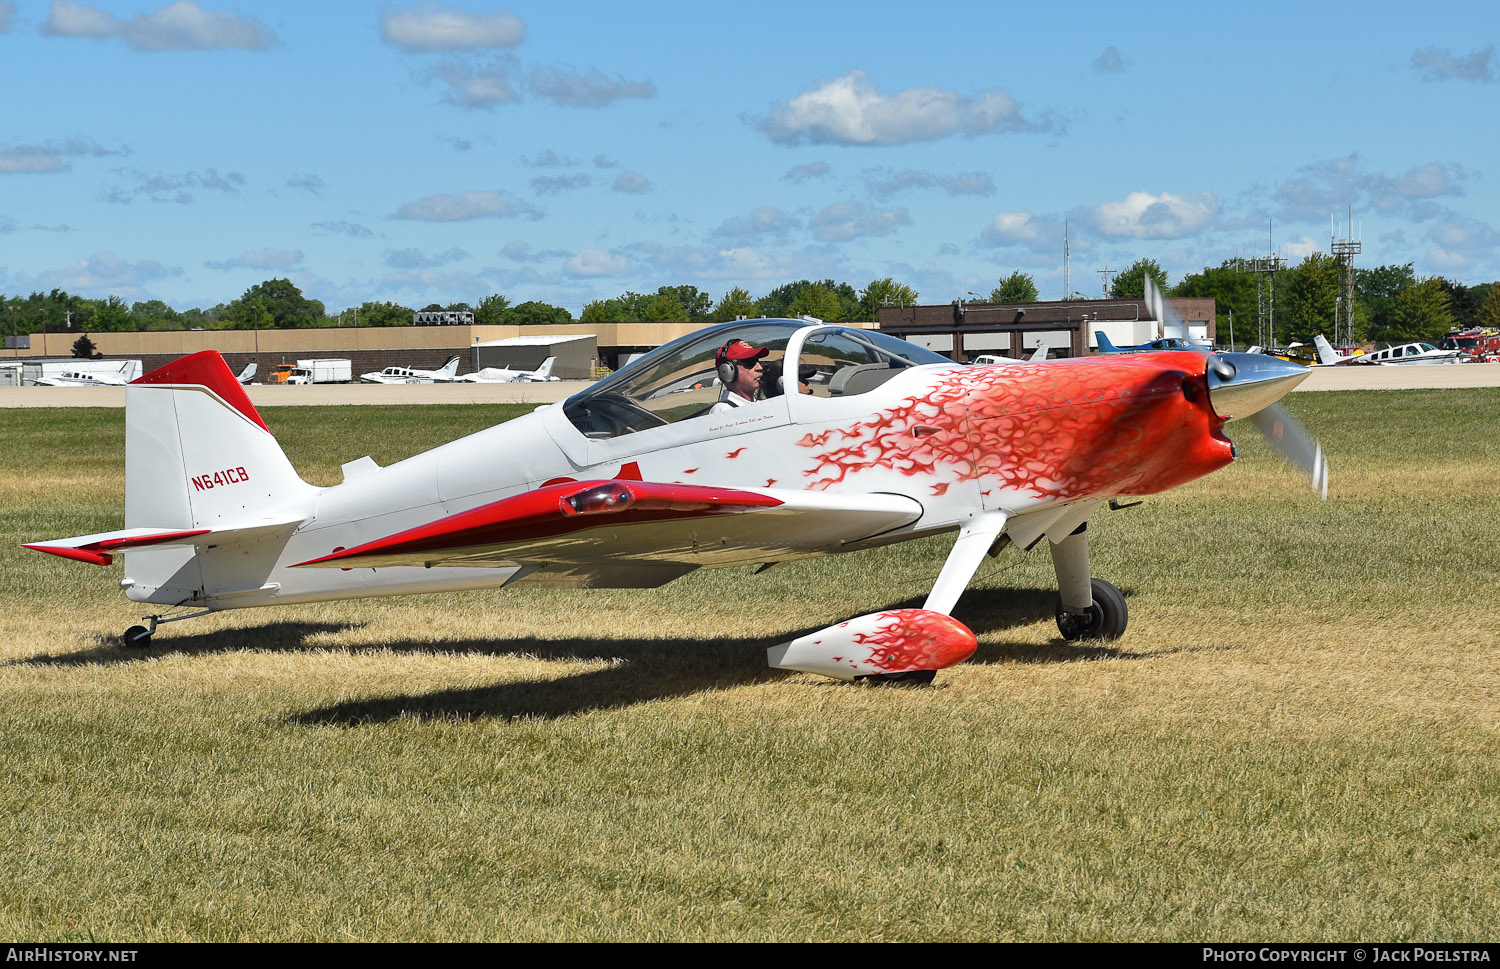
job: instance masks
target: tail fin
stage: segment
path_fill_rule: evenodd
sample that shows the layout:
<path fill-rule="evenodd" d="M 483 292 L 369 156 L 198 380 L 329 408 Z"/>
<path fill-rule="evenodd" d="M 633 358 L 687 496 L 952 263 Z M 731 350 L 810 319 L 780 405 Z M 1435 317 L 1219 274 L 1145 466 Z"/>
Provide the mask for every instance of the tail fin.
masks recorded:
<path fill-rule="evenodd" d="M 1098 351 L 1102 353 L 1116 353 L 1121 351 L 1112 343 L 1104 331 L 1096 331 L 1095 335 L 1097 343 Z"/>
<path fill-rule="evenodd" d="M 454 355 L 447 360 L 442 368 L 435 372 L 434 377 L 440 380 L 453 380 L 456 375 L 460 360 L 460 355 Z"/>
<path fill-rule="evenodd" d="M 128 552 L 127 572 L 134 585 L 126 592 L 132 600 L 162 602 L 209 598 L 260 587 L 293 529 L 313 514 L 318 490 L 301 480 L 218 351 L 205 351 L 174 361 L 137 379 L 126 387 L 126 529 L 210 531 L 213 544 L 202 547 L 145 548 Z"/>
<path fill-rule="evenodd" d="M 257 362 L 250 362 L 237 376 L 237 382 L 243 385 L 251 383 L 257 371 Z"/>
<path fill-rule="evenodd" d="M 547 358 L 537 370 L 532 375 L 533 379 L 538 380 L 545 381 L 550 379 L 555 362 L 557 358 L 553 356 Z"/>
<path fill-rule="evenodd" d="M 128 384 L 126 419 L 126 527 L 216 528 L 267 517 L 267 513 L 315 490 L 301 480 L 218 351 L 204 351 L 172 362 Z"/>
<path fill-rule="evenodd" d="M 1339 356 L 1326 339 L 1320 332 L 1314 339 L 1319 362 L 1324 365 L 1331 365 L 1339 362 Z"/>

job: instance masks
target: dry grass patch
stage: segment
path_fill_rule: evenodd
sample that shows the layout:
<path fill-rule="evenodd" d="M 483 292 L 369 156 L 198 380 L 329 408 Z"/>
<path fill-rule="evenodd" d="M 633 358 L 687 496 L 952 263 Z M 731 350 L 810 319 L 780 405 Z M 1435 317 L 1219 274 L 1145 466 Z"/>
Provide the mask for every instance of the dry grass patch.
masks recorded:
<path fill-rule="evenodd" d="M 47 418 L 5 428 L 16 463 L 0 476 L 0 494 L 32 495 L 0 527 L 10 637 L 0 645 L 1 842 L 12 863 L 0 870 L 0 935 L 49 939 L 1485 939 L 1500 917 L 1500 663 L 1492 597 L 1500 500 L 1483 485 L 1500 471 L 1494 408 L 1475 416 L 1475 392 L 1297 395 L 1291 400 L 1351 483 L 1327 505 L 1308 496 L 1244 433 L 1239 466 L 1094 525 L 1096 571 L 1127 590 L 1132 629 L 1120 643 L 1063 644 L 1056 636 L 1049 557 L 1009 552 L 986 566 L 957 612 L 981 637 L 977 656 L 924 690 L 862 687 L 765 669 L 763 647 L 809 628 L 924 596 L 947 550 L 936 540 L 752 574 L 745 568 L 694 574 L 659 590 L 494 592 L 324 604 L 222 614 L 164 628 L 152 650 L 127 655 L 110 641 L 136 614 L 101 571 L 18 550 L 18 542 L 119 527 L 117 411 L 69 424 L 80 455 L 75 479 L 59 473 Z M 267 417 L 290 452 L 336 479 L 338 463 L 371 452 L 383 464 L 451 436 L 424 408 L 286 409 Z M 51 476 L 45 494 L 23 488 L 30 466 Z M 726 623 L 722 602 L 754 603 Z"/>

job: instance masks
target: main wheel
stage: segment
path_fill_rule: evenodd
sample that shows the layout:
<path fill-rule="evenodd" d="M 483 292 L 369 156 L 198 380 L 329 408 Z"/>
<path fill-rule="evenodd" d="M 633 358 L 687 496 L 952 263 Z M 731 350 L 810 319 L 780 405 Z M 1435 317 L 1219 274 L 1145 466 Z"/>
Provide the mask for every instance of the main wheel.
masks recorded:
<path fill-rule="evenodd" d="M 1056 614 L 1057 625 L 1064 639 L 1070 641 L 1085 639 L 1116 639 L 1123 635 L 1128 623 L 1128 610 L 1123 594 L 1109 582 L 1094 577 L 1091 581 L 1092 602 L 1088 614 L 1076 615 L 1065 612 L 1059 602 Z"/>
<path fill-rule="evenodd" d="M 122 636 L 122 646 L 127 649 L 144 649 L 150 646 L 152 634 L 146 627 L 138 625 L 128 628 Z"/>

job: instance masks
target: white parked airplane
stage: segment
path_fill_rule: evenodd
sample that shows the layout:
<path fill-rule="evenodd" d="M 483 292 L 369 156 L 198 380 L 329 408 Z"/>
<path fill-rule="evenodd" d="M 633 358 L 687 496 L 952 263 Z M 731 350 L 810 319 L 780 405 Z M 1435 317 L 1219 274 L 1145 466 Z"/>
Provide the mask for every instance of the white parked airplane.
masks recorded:
<path fill-rule="evenodd" d="M 38 378 L 35 383 L 36 386 L 56 387 L 99 386 L 125 386 L 128 382 L 124 374 L 96 373 L 84 371 L 64 371 L 56 376 Z"/>
<path fill-rule="evenodd" d="M 1387 365 L 1445 364 L 1456 364 L 1462 362 L 1460 350 L 1443 350 L 1424 342 L 1415 342 L 1390 347 L 1362 355 L 1350 362 L 1362 364 Z"/>
<path fill-rule="evenodd" d="M 561 379 L 551 374 L 557 358 L 553 356 L 546 359 L 538 369 L 531 371 L 502 368 L 483 368 L 473 373 L 465 375 L 457 379 L 464 382 L 485 383 L 524 382 L 540 382 L 557 381 Z"/>
<path fill-rule="evenodd" d="M 247 385 L 251 383 L 257 371 L 257 365 L 254 361 L 245 366 L 242 370 L 236 377 L 237 382 L 243 385 Z"/>
<path fill-rule="evenodd" d="M 360 378 L 362 382 L 382 384 L 424 384 L 454 381 L 460 359 L 457 354 L 449 358 L 442 368 L 434 371 L 392 366 L 377 372 L 362 374 Z"/>

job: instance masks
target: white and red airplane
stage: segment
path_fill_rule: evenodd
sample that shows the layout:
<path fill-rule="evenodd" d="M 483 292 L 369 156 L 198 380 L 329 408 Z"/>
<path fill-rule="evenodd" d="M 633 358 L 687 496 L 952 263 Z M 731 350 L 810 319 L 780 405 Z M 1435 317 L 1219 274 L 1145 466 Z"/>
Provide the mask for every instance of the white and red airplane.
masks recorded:
<path fill-rule="evenodd" d="M 123 589 L 129 600 L 168 607 L 125 633 L 126 646 L 146 647 L 159 624 L 219 610 L 362 597 L 511 586 L 656 587 L 699 568 L 780 563 L 948 533 L 957 537 L 922 609 L 879 610 L 770 648 L 770 665 L 838 678 L 923 679 L 972 655 L 977 639 L 951 612 L 986 554 L 1009 541 L 1027 548 L 1046 540 L 1059 584 L 1058 625 L 1065 639 L 1120 636 L 1128 623 L 1125 599 L 1113 585 L 1091 576 L 1087 520 L 1114 498 L 1159 493 L 1224 467 L 1236 457 L 1224 422 L 1248 416 L 1327 493 L 1322 451 L 1275 402 L 1310 371 L 1266 355 L 1163 352 L 967 367 L 880 332 L 800 320 L 749 320 L 711 326 L 658 348 L 569 399 L 386 467 L 366 457 L 345 464 L 342 484 L 319 488 L 303 482 L 217 352 L 197 353 L 150 372 L 127 387 L 125 529 L 31 544 L 29 548 L 99 565 L 125 553 Z M 739 365 L 776 362 L 787 372 L 812 373 L 805 389 L 710 412 Z M 739 339 L 768 354 L 715 365 L 717 350 Z"/>

